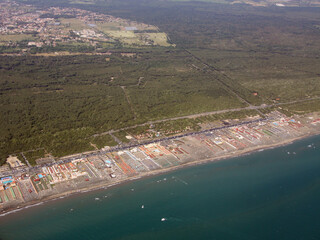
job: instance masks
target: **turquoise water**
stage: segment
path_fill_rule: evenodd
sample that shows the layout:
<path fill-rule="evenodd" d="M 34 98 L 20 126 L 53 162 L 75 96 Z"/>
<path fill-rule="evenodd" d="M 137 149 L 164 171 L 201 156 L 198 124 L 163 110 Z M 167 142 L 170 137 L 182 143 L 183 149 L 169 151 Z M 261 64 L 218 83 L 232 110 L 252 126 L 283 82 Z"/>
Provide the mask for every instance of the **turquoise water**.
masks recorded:
<path fill-rule="evenodd" d="M 75 195 L 68 198 L 50 202 L 12 214 L 0 218 L 0 239 L 87 239 L 233 239 L 258 240 L 269 239 L 320 239 L 320 135 L 280 148 L 267 150 L 236 158 L 183 169 L 171 173 L 139 180 L 109 189 Z M 160 220 L 165 217 L 165 221 Z"/>

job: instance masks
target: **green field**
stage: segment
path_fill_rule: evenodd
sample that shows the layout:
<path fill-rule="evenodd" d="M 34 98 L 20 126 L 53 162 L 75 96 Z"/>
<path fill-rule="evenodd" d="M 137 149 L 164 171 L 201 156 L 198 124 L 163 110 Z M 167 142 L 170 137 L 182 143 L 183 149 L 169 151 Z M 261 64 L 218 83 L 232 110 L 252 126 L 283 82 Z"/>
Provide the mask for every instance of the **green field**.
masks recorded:
<path fill-rule="evenodd" d="M 26 40 L 34 40 L 35 38 L 30 34 L 9 34 L 7 35 L 0 35 L 0 42 L 19 41 Z"/>
<path fill-rule="evenodd" d="M 73 30 L 78 31 L 88 28 L 88 27 L 85 23 L 78 19 L 74 18 L 70 18 L 64 19 L 66 18 L 61 18 L 57 20 L 63 25 L 63 29 L 65 32 L 69 32 L 69 30 Z"/>

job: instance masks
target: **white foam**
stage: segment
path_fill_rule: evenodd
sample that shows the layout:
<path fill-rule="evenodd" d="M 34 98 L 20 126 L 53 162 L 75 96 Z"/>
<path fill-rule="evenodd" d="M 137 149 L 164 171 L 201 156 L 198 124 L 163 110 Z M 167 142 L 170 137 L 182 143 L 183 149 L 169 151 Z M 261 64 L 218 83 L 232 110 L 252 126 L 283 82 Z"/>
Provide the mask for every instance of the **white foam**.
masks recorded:
<path fill-rule="evenodd" d="M 20 208 L 13 210 L 10 211 L 2 214 L 0 214 L 0 217 L 5 216 L 12 213 L 18 212 L 24 209 L 28 209 L 28 208 L 40 205 L 41 205 L 45 202 L 40 202 L 38 203 L 26 206 L 22 208 Z"/>

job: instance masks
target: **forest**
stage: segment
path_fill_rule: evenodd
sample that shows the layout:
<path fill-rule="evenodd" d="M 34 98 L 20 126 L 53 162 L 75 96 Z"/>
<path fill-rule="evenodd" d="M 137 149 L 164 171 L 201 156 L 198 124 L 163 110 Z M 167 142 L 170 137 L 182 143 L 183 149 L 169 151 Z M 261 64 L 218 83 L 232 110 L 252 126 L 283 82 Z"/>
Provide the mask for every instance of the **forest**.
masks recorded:
<path fill-rule="evenodd" d="M 320 34 L 318 12 L 313 8 L 262 8 L 243 5 L 229 5 L 199 2 L 133 1 L 99 1 L 92 4 L 75 4 L 62 1 L 28 1 L 23 2 L 40 6 L 70 6 L 126 18 L 158 26 L 160 30 L 168 34 L 170 41 L 177 47 L 165 47 L 105 48 L 113 54 L 109 57 L 98 55 L 43 56 L 30 55 L 24 56 L 0 56 L 0 120 L 2 124 L 0 131 L 0 157 L 3 164 L 7 155 L 40 148 L 57 157 L 78 152 L 93 150 L 95 146 L 100 147 L 117 144 L 109 137 L 93 137 L 94 134 L 155 120 L 217 110 L 246 107 L 247 103 L 255 105 L 294 101 L 298 99 L 306 99 L 320 96 Z M 311 102 L 285 105 L 288 113 L 297 113 L 320 110 L 320 104 L 316 100 Z M 162 124 L 157 127 L 165 131 L 176 124 Z M 120 54 L 125 52 L 134 53 L 132 58 Z M 233 93 L 236 93 L 248 103 L 239 100 Z"/>

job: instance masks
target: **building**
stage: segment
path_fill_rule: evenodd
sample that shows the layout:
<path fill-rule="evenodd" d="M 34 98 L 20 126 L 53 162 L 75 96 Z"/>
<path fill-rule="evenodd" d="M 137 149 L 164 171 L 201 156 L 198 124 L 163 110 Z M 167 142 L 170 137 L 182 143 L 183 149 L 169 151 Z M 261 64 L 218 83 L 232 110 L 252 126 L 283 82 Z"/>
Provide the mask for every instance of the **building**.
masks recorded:
<path fill-rule="evenodd" d="M 7 159 L 7 161 L 6 161 L 9 165 L 11 168 L 15 168 L 25 166 L 25 164 L 23 163 L 15 156 L 10 155 Z"/>

